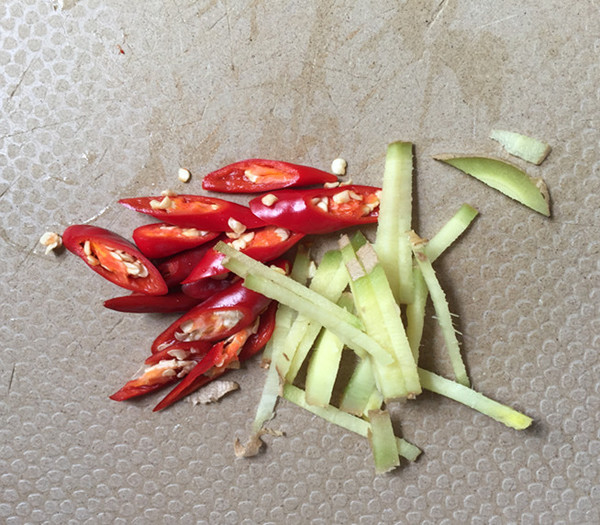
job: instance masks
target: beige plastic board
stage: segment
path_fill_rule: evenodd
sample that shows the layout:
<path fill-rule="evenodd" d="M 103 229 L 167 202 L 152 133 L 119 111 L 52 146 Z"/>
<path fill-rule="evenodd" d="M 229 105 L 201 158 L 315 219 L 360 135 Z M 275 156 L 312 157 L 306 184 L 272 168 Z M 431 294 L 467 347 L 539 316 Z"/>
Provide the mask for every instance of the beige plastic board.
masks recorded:
<path fill-rule="evenodd" d="M 600 407 L 599 234 L 600 136 L 597 2 L 448 1 L 304 2 L 153 0 L 4 0 L 0 6 L 0 334 L 0 523 L 250 524 L 254 523 L 549 524 L 594 524 L 600 522 Z M 116 204 L 121 197 L 160 193 L 164 189 L 199 193 L 202 174 L 246 157 L 283 159 L 327 169 L 337 156 L 348 160 L 348 176 L 358 183 L 380 185 L 386 144 L 398 139 L 415 142 L 417 230 L 429 237 L 466 201 L 481 213 L 466 235 L 435 263 L 462 335 L 462 349 L 475 389 L 532 416 L 536 422 L 528 431 L 516 432 L 453 402 L 426 393 L 415 402 L 391 406 L 397 431 L 424 450 L 420 459 L 387 475 L 375 476 L 367 441 L 282 402 L 271 425 L 286 436 L 266 437 L 267 451 L 249 461 L 234 458 L 233 439 L 246 437 L 266 373 L 255 359 L 230 375 L 241 388 L 212 406 L 194 406 L 184 401 L 161 413 L 151 412 L 159 395 L 121 404 L 107 399 L 141 366 L 154 336 L 172 320 L 172 316 L 121 314 L 104 309 L 101 301 L 122 293 L 67 252 L 45 255 L 38 237 L 76 223 L 96 224 L 127 236 L 147 220 Z M 508 157 L 488 135 L 495 128 L 520 132 L 547 141 L 554 149 L 542 166 L 526 166 L 532 175 L 544 177 L 552 194 L 552 217 L 548 220 L 461 173 L 430 158 L 446 150 Z M 430 327 L 421 348 L 425 364 L 449 375 L 439 332 Z M 330 236 L 315 241 L 317 255 L 336 240 Z M 188 186 L 176 178 L 180 166 L 192 171 Z"/>

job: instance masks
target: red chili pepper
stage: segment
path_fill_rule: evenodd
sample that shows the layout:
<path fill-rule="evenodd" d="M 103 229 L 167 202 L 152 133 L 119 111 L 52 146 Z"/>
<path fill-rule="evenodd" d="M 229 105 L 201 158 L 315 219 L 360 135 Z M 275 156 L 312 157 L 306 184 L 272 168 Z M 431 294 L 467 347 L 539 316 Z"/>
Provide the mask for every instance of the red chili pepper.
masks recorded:
<path fill-rule="evenodd" d="M 278 258 L 304 237 L 304 234 L 297 233 L 275 226 L 266 226 L 266 227 L 244 233 L 239 237 L 234 239 L 229 238 L 225 241 L 243 253 L 260 262 L 267 262 Z M 220 275 L 227 274 L 228 270 L 221 264 L 225 256 L 211 248 L 205 255 L 182 283 L 185 284 Z"/>
<path fill-rule="evenodd" d="M 167 293 L 168 289 L 163 277 L 151 262 L 131 243 L 119 235 L 103 228 L 86 225 L 74 225 L 67 228 L 63 234 L 63 243 L 68 250 L 77 255 L 93 270 L 115 284 L 127 289 L 149 295 L 162 295 Z"/>
<path fill-rule="evenodd" d="M 179 342 L 196 341 L 216 341 L 226 338 L 253 323 L 256 318 L 268 305 L 270 300 L 262 295 L 244 287 L 241 280 L 232 284 L 228 288 L 206 300 L 193 308 L 173 323 L 156 338 L 152 345 L 152 352 L 155 353 Z"/>
<path fill-rule="evenodd" d="M 167 313 L 184 312 L 189 310 L 201 302 L 201 298 L 192 297 L 180 291 L 174 291 L 165 295 L 157 296 L 150 296 L 136 292 L 126 296 L 114 297 L 103 302 L 105 307 L 116 311 L 132 313 Z"/>
<path fill-rule="evenodd" d="M 188 276 L 193 269 L 200 261 L 212 246 L 214 246 L 215 242 L 208 243 L 186 251 L 168 257 L 157 264 L 156 267 L 163 277 L 169 288 L 177 286 Z"/>
<path fill-rule="evenodd" d="M 351 226 L 377 222 L 379 207 L 380 188 L 370 186 L 350 185 L 332 188 L 319 188 L 303 190 L 282 190 L 254 198 L 249 203 L 250 209 L 267 224 L 273 224 L 294 231 L 306 234 L 328 233 Z"/>
<path fill-rule="evenodd" d="M 195 195 L 175 195 L 162 197 L 143 197 L 122 199 L 118 201 L 128 208 L 154 217 L 164 222 L 186 228 L 194 228 L 210 231 L 226 231 L 234 229 L 232 225 L 232 220 L 242 224 L 247 228 L 256 228 L 265 224 L 245 206 L 218 198 Z"/>
<path fill-rule="evenodd" d="M 243 361 L 251 357 L 264 348 L 264 347 L 270 339 L 273 333 L 275 326 L 275 320 L 278 304 L 278 303 L 273 300 L 267 309 L 260 317 L 258 330 L 248 338 L 238 356 L 239 360 Z"/>
<path fill-rule="evenodd" d="M 203 189 L 220 192 L 231 193 L 253 193 L 269 191 L 282 188 L 314 185 L 337 181 L 337 176 L 314 168 L 276 160 L 256 159 L 249 159 L 234 163 L 207 174 L 203 179 L 202 184 Z"/>
<path fill-rule="evenodd" d="M 202 279 L 189 283 L 182 284 L 181 289 L 183 293 L 193 298 L 202 299 L 207 299 L 213 295 L 222 291 L 231 285 L 231 284 L 240 279 L 235 275 L 226 275 L 225 278 L 210 278 Z"/>
<path fill-rule="evenodd" d="M 225 373 L 233 363 L 238 362 L 238 354 L 248 339 L 253 333 L 256 327 L 248 326 L 243 329 L 230 336 L 230 337 L 215 344 L 202 360 L 191 369 L 178 385 L 157 404 L 153 411 L 158 411 L 168 407 L 175 402 L 192 393 L 202 386 Z"/>
<path fill-rule="evenodd" d="M 191 346 L 185 343 L 151 356 L 134 379 L 130 379 L 120 390 L 108 397 L 116 401 L 123 401 L 135 397 L 141 396 L 175 383 L 196 366 L 206 355 L 213 344 L 202 342 Z"/>
<path fill-rule="evenodd" d="M 179 389 L 179 393 L 170 393 L 170 400 L 162 400 L 163 406 L 156 408 L 159 410 L 169 405 L 224 373 L 236 357 L 240 361 L 246 360 L 263 348 L 270 338 L 274 329 L 277 304 L 273 301 L 260 317 L 258 328 L 254 334 L 254 326 L 247 327 L 225 340 L 215 344 L 205 341 L 179 343 L 154 354 L 145 361 L 145 366 L 138 377 L 129 381 L 110 398 L 117 401 L 121 401 L 147 394 L 172 384 L 193 371 L 197 379 L 190 380 Z M 197 369 L 195 363 L 202 363 L 202 367 Z"/>
<path fill-rule="evenodd" d="M 141 226 L 134 230 L 132 236 L 135 243 L 142 252 L 149 258 L 162 258 L 187 250 L 194 248 L 214 239 L 221 234 L 219 232 L 205 231 L 194 228 L 183 228 L 178 226 L 161 223 L 154 223 Z"/>

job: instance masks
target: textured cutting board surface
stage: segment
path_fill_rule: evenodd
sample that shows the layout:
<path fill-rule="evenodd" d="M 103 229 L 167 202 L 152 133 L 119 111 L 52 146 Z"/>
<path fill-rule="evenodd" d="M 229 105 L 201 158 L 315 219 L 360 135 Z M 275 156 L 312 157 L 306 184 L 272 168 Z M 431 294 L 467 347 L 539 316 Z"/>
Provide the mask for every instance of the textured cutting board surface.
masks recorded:
<path fill-rule="evenodd" d="M 600 175 L 600 43 L 598 2 L 439 1 L 305 2 L 154 0 L 4 0 L 0 6 L 0 333 L 0 520 L 4 523 L 225 523 L 588 524 L 600 523 L 600 326 L 599 221 Z M 327 169 L 338 155 L 348 160 L 348 176 L 358 183 L 381 184 L 386 144 L 399 139 L 415 142 L 416 229 L 428 238 L 466 201 L 481 211 L 471 229 L 435 264 L 462 336 L 462 349 L 475 389 L 524 412 L 536 420 L 529 430 L 516 432 L 457 403 L 430 394 L 391 407 L 397 431 L 424 451 L 419 460 L 387 475 L 375 475 L 367 441 L 281 401 L 271 426 L 286 436 L 265 438 L 268 448 L 254 459 L 235 459 L 232 441 L 246 438 L 266 373 L 255 360 L 229 375 L 241 388 L 210 407 L 181 402 L 164 412 L 152 413 L 158 395 L 123 404 L 108 399 L 140 366 L 153 339 L 173 317 L 121 314 L 104 309 L 101 301 L 121 293 L 66 252 L 46 255 L 37 241 L 43 232 L 86 221 L 125 234 L 148 221 L 117 205 L 117 198 L 157 193 L 164 189 L 199 193 L 202 174 L 245 157 L 276 158 Z M 528 173 L 545 178 L 553 200 L 549 220 L 431 158 L 434 153 L 457 151 L 509 157 L 487 136 L 493 127 L 521 132 L 548 141 L 554 148 L 541 167 L 527 166 Z M 446 375 L 451 374 L 434 320 L 430 318 L 422 349 L 425 364 Z M 188 186 L 177 180 L 177 169 L 183 165 L 194 174 Z M 334 235 L 316 241 L 316 255 L 336 241 Z"/>

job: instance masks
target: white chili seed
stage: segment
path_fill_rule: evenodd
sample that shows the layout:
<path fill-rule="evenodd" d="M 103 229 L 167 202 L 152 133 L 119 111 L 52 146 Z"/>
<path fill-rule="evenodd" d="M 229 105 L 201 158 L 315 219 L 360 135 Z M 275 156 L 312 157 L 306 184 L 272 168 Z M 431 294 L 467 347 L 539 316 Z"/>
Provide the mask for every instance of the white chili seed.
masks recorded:
<path fill-rule="evenodd" d="M 316 203 L 316 207 L 317 207 L 326 212 L 328 212 L 328 202 L 326 198 L 322 199 L 321 199 Z"/>
<path fill-rule="evenodd" d="M 191 173 L 188 169 L 184 168 L 179 168 L 178 173 L 178 179 L 182 182 L 187 182 L 189 181 L 191 177 Z"/>
<path fill-rule="evenodd" d="M 344 190 L 332 196 L 332 199 L 335 203 L 340 204 L 346 203 L 350 201 L 350 197 L 349 190 Z"/>
<path fill-rule="evenodd" d="M 167 354 L 176 359 L 180 361 L 184 361 L 187 356 L 187 352 L 185 350 L 179 349 L 172 349 L 167 351 Z"/>
<path fill-rule="evenodd" d="M 259 176 L 251 172 L 253 171 L 250 170 L 245 170 L 244 173 L 244 177 L 251 182 L 257 182 L 257 181 L 259 178 Z"/>
<path fill-rule="evenodd" d="M 180 327 L 179 327 L 182 332 L 187 334 L 191 333 L 194 329 L 194 324 L 193 320 L 188 320 L 180 325 Z"/>
<path fill-rule="evenodd" d="M 61 246 L 62 246 L 62 239 L 60 235 L 54 232 L 45 232 L 40 238 L 39 242 L 46 247 L 45 254 L 49 254 L 53 250 Z"/>
<path fill-rule="evenodd" d="M 86 240 L 83 247 L 84 253 L 89 256 L 92 255 L 90 240 Z"/>
<path fill-rule="evenodd" d="M 136 264 L 128 262 L 123 262 L 128 274 L 133 276 L 137 276 L 140 273 L 140 269 Z"/>
<path fill-rule="evenodd" d="M 241 234 L 246 231 L 246 226 L 239 221 L 232 217 L 231 216 L 228 220 L 228 225 L 229 227 L 234 233 Z"/>
<path fill-rule="evenodd" d="M 160 201 L 154 199 L 150 201 L 150 205 L 152 209 L 158 210 L 158 209 L 162 210 L 166 210 L 172 207 L 173 207 L 174 203 L 173 202 L 168 195 L 165 195 L 163 199 Z"/>
<path fill-rule="evenodd" d="M 137 276 L 139 278 L 143 278 L 147 277 L 149 273 L 148 270 L 145 265 L 140 262 L 137 263 L 137 264 L 139 268 L 139 272 Z"/>
<path fill-rule="evenodd" d="M 324 183 L 324 188 L 334 188 L 340 186 L 340 182 L 338 181 L 334 182 L 328 182 Z"/>
<path fill-rule="evenodd" d="M 275 234 L 279 236 L 282 241 L 283 241 L 287 240 L 290 236 L 290 234 L 289 230 L 282 228 L 276 228 L 274 231 Z"/>
<path fill-rule="evenodd" d="M 269 207 L 276 203 L 279 200 L 277 196 L 273 194 L 265 194 L 261 199 L 262 204 Z"/>
<path fill-rule="evenodd" d="M 363 196 L 362 195 L 350 190 L 348 190 L 350 198 L 354 200 L 359 200 L 359 201 L 363 200 Z"/>
<path fill-rule="evenodd" d="M 185 229 L 181 229 L 181 234 L 186 237 L 192 238 L 193 237 L 198 237 L 203 235 L 206 233 L 194 228 L 183 228 Z"/>
<path fill-rule="evenodd" d="M 331 169 L 332 173 L 336 175 L 343 175 L 346 173 L 347 163 L 345 159 L 341 158 L 337 158 L 332 162 Z"/>
<path fill-rule="evenodd" d="M 123 259 L 119 253 L 117 251 L 109 250 L 109 254 L 115 259 L 119 261 L 123 261 Z"/>
<path fill-rule="evenodd" d="M 235 249 L 239 251 L 244 249 L 248 246 L 244 239 L 240 238 L 238 238 L 233 241 L 232 241 L 230 245 Z"/>

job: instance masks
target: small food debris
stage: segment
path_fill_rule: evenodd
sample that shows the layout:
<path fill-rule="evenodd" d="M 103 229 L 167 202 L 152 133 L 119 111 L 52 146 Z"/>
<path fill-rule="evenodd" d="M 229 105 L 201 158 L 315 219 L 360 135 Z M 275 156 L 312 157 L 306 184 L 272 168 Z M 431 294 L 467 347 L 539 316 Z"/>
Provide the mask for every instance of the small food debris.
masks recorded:
<path fill-rule="evenodd" d="M 264 444 L 264 443 L 260 437 L 266 434 L 278 437 L 285 436 L 283 432 L 274 430 L 267 428 L 262 428 L 250 437 L 249 440 L 245 445 L 240 442 L 239 438 L 236 438 L 234 445 L 234 454 L 239 458 L 245 457 L 244 458 L 256 456 Z"/>
<path fill-rule="evenodd" d="M 179 168 L 178 173 L 178 177 L 180 181 L 185 183 L 189 182 L 189 181 L 191 177 L 191 173 L 188 169 L 184 168 Z"/>
<path fill-rule="evenodd" d="M 46 247 L 45 254 L 49 254 L 52 251 L 62 246 L 62 240 L 61 236 L 57 233 L 53 232 L 45 232 L 41 237 L 39 241 L 42 245 Z"/>
<path fill-rule="evenodd" d="M 528 136 L 513 132 L 502 130 L 492 130 L 490 134 L 490 138 L 500 143 L 507 152 L 512 155 L 534 164 L 539 165 L 543 162 L 550 152 L 551 148 L 548 144 Z"/>
<path fill-rule="evenodd" d="M 209 404 L 217 401 L 229 393 L 239 389 L 239 384 L 233 381 L 221 380 L 209 383 L 204 387 L 198 391 L 192 394 L 187 398 L 194 406 L 198 404 Z"/>
<path fill-rule="evenodd" d="M 332 162 L 331 169 L 332 173 L 336 175 L 345 175 L 347 166 L 347 162 L 342 158 L 337 158 Z"/>

